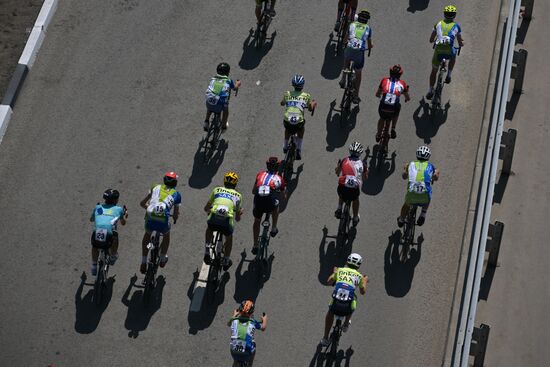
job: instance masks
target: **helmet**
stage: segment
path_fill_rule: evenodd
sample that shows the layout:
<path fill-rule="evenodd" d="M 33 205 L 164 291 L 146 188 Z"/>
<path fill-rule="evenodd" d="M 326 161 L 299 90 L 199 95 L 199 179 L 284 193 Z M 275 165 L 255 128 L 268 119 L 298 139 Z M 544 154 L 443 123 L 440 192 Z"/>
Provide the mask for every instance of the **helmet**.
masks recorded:
<path fill-rule="evenodd" d="M 176 172 L 170 171 L 168 172 L 166 172 L 163 179 L 165 185 L 172 188 L 175 187 L 176 187 L 177 183 L 178 175 L 177 176 Z"/>
<path fill-rule="evenodd" d="M 103 194 L 103 198 L 107 204 L 115 204 L 119 198 L 119 192 L 115 189 L 106 189 Z"/>
<path fill-rule="evenodd" d="M 353 266 L 357 268 L 359 268 L 362 263 L 363 259 L 362 258 L 359 254 L 355 253 L 353 253 L 349 255 L 347 259 L 347 264 Z"/>
<path fill-rule="evenodd" d="M 358 157 L 363 153 L 364 149 L 361 143 L 360 143 L 356 141 L 349 145 L 349 151 L 350 155 L 354 157 Z"/>
<path fill-rule="evenodd" d="M 417 159 L 424 160 L 429 160 L 431 156 L 431 151 L 429 147 L 427 146 L 420 146 L 416 151 L 416 155 Z"/>
<path fill-rule="evenodd" d="M 254 312 L 254 307 L 255 309 L 254 302 L 251 300 L 244 300 L 246 301 L 242 301 L 239 307 L 238 311 L 244 314 L 249 315 L 253 314 Z"/>
<path fill-rule="evenodd" d="M 292 81 L 292 85 L 297 88 L 303 88 L 303 87 L 305 83 L 305 78 L 302 76 L 304 75 L 297 74 L 293 76 Z"/>
<path fill-rule="evenodd" d="M 390 76 L 395 78 L 399 78 L 403 73 L 403 70 L 400 64 L 397 64 L 390 68 Z"/>
<path fill-rule="evenodd" d="M 366 24 L 370 18 L 370 12 L 366 9 L 364 9 L 360 11 L 357 16 L 357 21 L 361 22 L 359 23 L 364 23 Z"/>
<path fill-rule="evenodd" d="M 444 7 L 444 17 L 447 19 L 454 19 L 456 15 L 457 11 L 457 10 L 456 6 L 452 5 L 449 5 Z"/>
<path fill-rule="evenodd" d="M 217 65 L 217 73 L 220 75 L 228 76 L 230 72 L 230 67 L 228 63 L 224 62 L 221 63 Z"/>
<path fill-rule="evenodd" d="M 225 173 L 224 178 L 224 185 L 229 186 L 235 187 L 237 184 L 239 179 L 238 174 L 232 171 L 229 171 Z"/>
<path fill-rule="evenodd" d="M 271 158 L 270 156 L 266 162 L 266 164 L 267 170 L 270 172 L 274 172 L 278 170 L 280 163 L 279 159 L 276 157 L 272 156 Z"/>

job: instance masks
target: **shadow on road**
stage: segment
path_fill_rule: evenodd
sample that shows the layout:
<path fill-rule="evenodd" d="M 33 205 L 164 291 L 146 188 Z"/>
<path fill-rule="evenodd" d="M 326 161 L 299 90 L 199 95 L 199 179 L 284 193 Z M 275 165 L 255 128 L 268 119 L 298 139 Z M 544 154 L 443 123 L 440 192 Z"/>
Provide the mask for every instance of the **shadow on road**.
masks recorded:
<path fill-rule="evenodd" d="M 252 255 L 251 260 L 246 260 L 246 250 L 241 251 L 241 259 L 235 271 L 235 287 L 234 300 L 238 303 L 249 299 L 256 301 L 260 291 L 271 275 L 271 268 L 274 258 L 274 254 L 271 254 L 268 259 L 267 265 L 264 271 L 260 265 L 254 260 L 254 255 Z M 248 263 L 247 270 L 243 272 L 243 267 L 245 262 Z"/>
<path fill-rule="evenodd" d="M 315 353 L 308 367 L 350 367 L 351 356 L 353 355 L 354 351 L 350 345 L 345 351 L 341 349 L 337 352 L 336 356 L 332 356 L 328 353 L 323 353 L 323 348 L 319 345 L 318 345 Z"/>
<path fill-rule="evenodd" d="M 438 109 L 432 116 L 429 103 L 425 102 L 424 97 L 419 101 L 419 107 L 414 111 L 413 118 L 415 123 L 417 136 L 423 139 L 426 144 L 431 144 L 431 138 L 435 137 L 441 125 L 442 125 L 446 122 L 449 110 L 451 106 L 449 101 L 445 104 L 443 109 Z"/>
<path fill-rule="evenodd" d="M 88 334 L 94 332 L 99 324 L 103 313 L 106 309 L 112 297 L 113 285 L 115 281 L 114 276 L 107 278 L 106 285 L 101 303 L 96 306 L 93 296 L 93 287 L 94 283 L 85 283 L 87 278 L 84 271 L 81 276 L 81 281 L 75 295 L 76 318 L 74 327 L 76 332 L 83 334 Z M 85 295 L 86 296 L 82 297 L 83 289 L 85 285 L 92 286 Z M 93 279 L 95 282 L 95 277 Z"/>
<path fill-rule="evenodd" d="M 337 236 L 328 235 L 328 230 L 326 226 L 322 229 L 323 235 L 319 247 L 319 259 L 320 267 L 318 277 L 319 282 L 323 285 L 328 285 L 327 281 L 328 277 L 332 274 L 334 267 L 340 267 L 344 266 L 347 258 L 352 250 L 352 245 L 349 241 L 342 244 L 338 243 Z M 327 244 L 327 238 L 333 239 Z M 356 236 L 352 236 L 352 240 Z"/>
<path fill-rule="evenodd" d="M 326 79 L 333 80 L 339 77 L 344 64 L 344 58 L 343 51 L 336 56 L 334 54 L 336 42 L 333 42 L 334 37 L 333 33 L 330 33 L 329 38 L 325 47 L 325 51 L 324 60 L 321 71 L 321 75 Z"/>
<path fill-rule="evenodd" d="M 279 206 L 279 213 L 281 213 L 285 211 L 289 201 L 292 194 L 295 190 L 297 188 L 300 176 L 303 171 L 303 163 L 298 166 L 298 167 L 296 171 L 292 176 L 291 180 L 289 180 L 286 184 L 287 193 L 286 200 L 281 200 Z"/>
<path fill-rule="evenodd" d="M 358 114 L 360 110 L 359 106 L 357 105 L 352 109 L 350 115 L 346 124 L 342 128 L 340 120 L 341 118 L 341 113 L 335 109 L 336 104 L 336 100 L 333 100 L 330 104 L 329 112 L 328 112 L 326 120 L 326 139 L 327 145 L 326 150 L 330 152 L 334 151 L 337 148 L 344 146 L 348 138 L 351 131 L 355 128 Z"/>
<path fill-rule="evenodd" d="M 203 158 L 202 149 L 204 142 L 204 137 L 199 144 L 194 157 L 194 162 L 191 174 L 188 181 L 189 186 L 193 188 L 199 189 L 207 187 L 212 182 L 212 178 L 215 176 L 224 159 L 225 154 L 229 144 L 222 138 L 217 149 L 209 160 L 206 163 Z"/>
<path fill-rule="evenodd" d="M 258 49 L 255 46 L 255 41 L 254 36 L 255 30 L 251 28 L 248 35 L 243 43 L 243 53 L 239 62 L 239 66 L 244 70 L 250 70 L 254 69 L 259 66 L 262 60 L 272 48 L 277 34 L 276 31 L 273 31 L 270 36 L 267 37 L 262 48 Z"/>
<path fill-rule="evenodd" d="M 386 179 L 390 177 L 395 170 L 396 164 L 395 160 L 396 156 L 396 151 L 392 152 L 390 159 L 386 157 L 379 170 L 376 167 L 379 145 L 375 145 L 373 148 L 373 152 L 371 156 L 368 147 L 366 151 L 366 159 L 367 161 L 370 157 L 368 169 L 368 179 L 363 181 L 362 190 L 365 194 L 372 196 L 379 194 L 382 190 Z"/>
<path fill-rule="evenodd" d="M 196 312 L 189 311 L 188 314 L 189 334 L 196 335 L 201 330 L 203 330 L 209 327 L 215 318 L 218 308 L 224 302 L 225 294 L 225 288 L 230 278 L 230 274 L 228 272 L 224 272 L 221 278 L 220 283 L 217 289 L 213 294 L 213 296 L 205 295 L 200 311 Z M 199 273 L 198 268 L 193 274 L 193 279 L 188 290 L 187 295 L 191 302 L 193 301 L 193 294 L 195 285 L 198 279 Z"/>
<path fill-rule="evenodd" d="M 422 235 L 419 236 L 418 243 L 409 250 L 409 257 L 404 261 L 401 260 L 400 250 L 401 244 L 401 231 L 397 230 L 389 238 L 388 246 L 385 251 L 384 258 L 385 288 L 388 295 L 395 297 L 404 297 L 409 291 L 411 287 L 415 268 L 419 263 L 421 255 Z"/>
<path fill-rule="evenodd" d="M 422 11 L 426 9 L 427 9 L 430 0 L 409 0 L 409 6 L 406 11 L 413 13 L 417 11 Z"/>
<path fill-rule="evenodd" d="M 143 287 L 135 291 L 129 299 L 130 293 L 133 287 L 137 287 L 135 284 L 137 280 L 137 275 L 135 275 L 130 279 L 130 283 L 125 292 L 122 298 L 122 303 L 128 308 L 127 315 L 125 322 L 125 328 L 129 331 L 127 335 L 131 338 L 136 338 L 139 336 L 139 332 L 144 331 L 148 326 L 152 317 L 161 307 L 163 290 L 166 283 L 164 277 L 159 275 L 156 281 L 156 286 L 150 296 L 150 298 L 147 303 L 144 302 L 143 295 Z"/>

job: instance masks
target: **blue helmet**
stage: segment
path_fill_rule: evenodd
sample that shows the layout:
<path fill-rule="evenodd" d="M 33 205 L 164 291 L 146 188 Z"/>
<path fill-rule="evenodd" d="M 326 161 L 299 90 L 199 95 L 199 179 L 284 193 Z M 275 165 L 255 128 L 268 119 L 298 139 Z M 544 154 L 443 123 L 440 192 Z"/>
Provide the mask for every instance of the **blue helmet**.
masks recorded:
<path fill-rule="evenodd" d="M 303 88 L 303 87 L 305 83 L 305 78 L 302 76 L 304 75 L 297 74 L 293 76 L 292 81 L 292 85 L 297 88 Z"/>

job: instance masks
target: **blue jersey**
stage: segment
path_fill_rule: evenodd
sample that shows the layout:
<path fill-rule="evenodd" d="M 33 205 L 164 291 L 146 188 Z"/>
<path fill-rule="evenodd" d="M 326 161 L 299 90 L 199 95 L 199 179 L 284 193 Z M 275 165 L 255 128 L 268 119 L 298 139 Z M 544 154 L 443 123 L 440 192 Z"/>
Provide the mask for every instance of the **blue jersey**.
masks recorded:
<path fill-rule="evenodd" d="M 409 192 L 415 194 L 423 195 L 427 194 L 430 199 L 432 195 L 432 178 L 435 172 L 435 166 L 431 162 L 425 161 L 411 161 L 408 166 L 408 179 L 409 177 L 408 190 Z"/>
<path fill-rule="evenodd" d="M 226 76 L 218 75 L 212 78 L 208 86 L 206 93 L 206 101 L 211 105 L 215 105 L 224 102 L 228 100 L 232 89 L 235 89 L 235 85 L 234 81 Z"/>
<path fill-rule="evenodd" d="M 102 204 L 98 204 L 94 209 L 92 216 L 94 223 L 94 229 L 107 229 L 108 233 L 112 234 L 114 224 L 124 215 L 124 210 L 121 206 Z"/>
<path fill-rule="evenodd" d="M 230 323 L 231 329 L 231 339 L 230 346 L 233 353 L 243 354 L 247 353 L 254 352 L 256 348 L 254 338 L 254 333 L 256 329 L 261 329 L 261 323 L 252 318 L 236 317 L 231 319 Z"/>

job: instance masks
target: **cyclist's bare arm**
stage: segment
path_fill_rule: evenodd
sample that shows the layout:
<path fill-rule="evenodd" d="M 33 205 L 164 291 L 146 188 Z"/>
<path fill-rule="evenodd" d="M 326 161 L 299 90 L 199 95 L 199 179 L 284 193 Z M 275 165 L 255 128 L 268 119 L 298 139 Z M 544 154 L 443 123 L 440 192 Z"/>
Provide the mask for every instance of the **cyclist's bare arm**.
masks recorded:
<path fill-rule="evenodd" d="M 404 179 L 408 179 L 408 168 L 409 164 L 406 164 L 404 167 L 402 174 L 402 178 Z"/>
<path fill-rule="evenodd" d="M 369 48 L 369 50 L 373 48 L 373 44 L 370 36 L 367 40 L 368 50 Z"/>
<path fill-rule="evenodd" d="M 145 209 L 147 208 L 147 204 L 150 199 L 151 199 L 151 195 L 152 195 L 150 191 L 145 198 L 140 202 L 140 206 Z"/>
<path fill-rule="evenodd" d="M 464 41 L 460 32 L 459 34 L 458 32 L 457 37 L 458 43 L 460 47 L 463 47 L 464 45 Z"/>
<path fill-rule="evenodd" d="M 333 269 L 333 273 L 331 274 L 327 280 L 327 284 L 331 285 L 335 284 L 336 273 L 337 271 L 337 267 L 334 267 Z"/>
<path fill-rule="evenodd" d="M 367 180 L 368 178 L 368 169 L 366 165 L 364 165 L 364 170 L 362 176 L 363 174 L 363 180 Z"/>
<path fill-rule="evenodd" d="M 434 29 L 431 34 L 429 41 L 429 43 L 434 43 L 436 38 L 437 34 L 436 30 Z"/>
<path fill-rule="evenodd" d="M 212 207 L 212 203 L 209 201 L 208 201 L 204 208 L 204 211 L 208 213 Z"/>
<path fill-rule="evenodd" d="M 368 276 L 364 275 L 363 274 L 363 279 L 362 279 L 360 287 L 359 286 L 360 292 L 363 296 L 366 292 L 368 280 Z"/>
<path fill-rule="evenodd" d="M 172 214 L 174 222 L 176 222 L 179 216 L 179 205 L 175 205 L 174 207 L 173 216 Z"/>
<path fill-rule="evenodd" d="M 408 102 L 410 99 L 410 95 L 408 91 L 408 89 L 403 93 L 405 97 L 405 102 Z"/>
<path fill-rule="evenodd" d="M 383 91 L 381 87 L 379 85 L 379 87 L 375 95 L 378 98 L 380 98 L 382 94 Z"/>
<path fill-rule="evenodd" d="M 261 318 L 261 330 L 264 331 L 266 330 L 267 325 L 267 321 L 268 319 L 266 313 L 265 315 L 265 312 Z"/>
<path fill-rule="evenodd" d="M 313 111 L 316 107 L 317 106 L 317 102 L 314 98 L 309 104 L 308 107 L 309 111 Z"/>
<path fill-rule="evenodd" d="M 435 181 L 437 181 L 438 180 L 440 175 L 440 172 L 437 168 L 434 172 L 433 177 L 432 175 L 432 180 Z"/>
<path fill-rule="evenodd" d="M 335 173 L 338 177 L 340 174 L 342 169 L 341 164 L 341 162 L 343 161 L 339 160 L 336 167 L 335 168 Z"/>
<path fill-rule="evenodd" d="M 239 208 L 236 213 L 236 218 L 235 216 L 236 221 L 240 221 L 241 219 L 241 217 L 243 213 L 243 209 L 241 208 Z"/>

